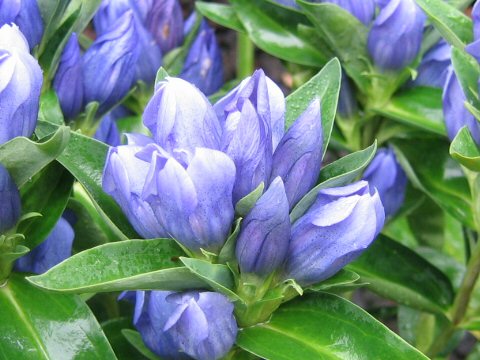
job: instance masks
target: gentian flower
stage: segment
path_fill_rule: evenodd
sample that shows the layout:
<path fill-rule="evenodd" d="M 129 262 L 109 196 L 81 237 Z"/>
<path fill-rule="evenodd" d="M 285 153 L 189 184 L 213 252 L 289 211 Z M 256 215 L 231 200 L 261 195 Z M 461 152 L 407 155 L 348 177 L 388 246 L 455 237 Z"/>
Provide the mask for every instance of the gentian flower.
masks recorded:
<path fill-rule="evenodd" d="M 155 92 L 145 109 L 143 119 L 145 126 L 152 132 L 155 142 L 168 151 L 180 148 L 192 151 L 197 147 L 204 147 L 214 149 L 220 149 L 221 126 L 209 101 L 196 87 L 181 79 L 169 77 L 157 85 Z"/>
<path fill-rule="evenodd" d="M 136 23 L 132 12 L 128 11 L 117 20 L 111 31 L 97 38 L 85 54 L 83 60 L 83 70 L 85 99 L 86 103 L 96 101 L 100 103 L 98 113 L 103 114 L 123 98 L 128 92 L 132 86 L 135 78 L 135 66 L 141 51 L 139 37 Z"/>
<path fill-rule="evenodd" d="M 0 235 L 15 226 L 19 219 L 21 214 L 21 204 L 20 195 L 17 187 L 7 170 L 0 164 Z"/>
<path fill-rule="evenodd" d="M 203 148 L 196 148 L 192 155 L 179 150 L 177 155 L 178 159 L 172 157 L 157 145 L 149 145 L 136 156 L 150 162 L 150 170 L 143 191 L 142 196 L 151 206 L 157 218 L 170 236 L 192 251 L 199 253 L 201 248 L 213 252 L 218 252 L 225 242 L 229 234 L 234 215 L 234 211 L 232 199 L 232 191 L 235 178 L 235 166 L 228 156 L 219 151 Z"/>
<path fill-rule="evenodd" d="M 24 272 L 29 272 L 39 274 L 43 273 L 64 260 L 71 256 L 74 237 L 74 232 L 68 221 L 61 217 L 51 232 L 43 242 L 24 256 L 20 258 L 16 261 L 15 268 L 17 271 Z"/>
<path fill-rule="evenodd" d="M 332 3 L 337 5 L 349 12 L 353 15 L 364 24 L 367 25 L 371 22 L 374 16 L 376 7 L 375 0 L 360 0 L 362 1 L 354 0 L 323 0 L 322 3 Z"/>
<path fill-rule="evenodd" d="M 342 79 L 337 108 L 337 114 L 342 117 L 347 119 L 353 117 L 358 111 L 358 106 L 350 80 L 344 72 L 342 72 Z"/>
<path fill-rule="evenodd" d="M 35 129 L 38 114 L 39 100 L 43 79 L 42 72 L 37 62 L 29 53 L 28 43 L 16 25 L 3 25 L 0 29 L 0 141 L 1 144 L 17 136 L 23 136 L 30 137 Z"/>
<path fill-rule="evenodd" d="M 323 140 L 323 134 L 319 100 L 314 100 L 299 118 L 295 121 L 282 138 L 273 155 L 272 179 L 278 176 L 282 178 L 285 185 L 285 189 L 291 209 L 315 184 L 320 174 L 322 156 Z"/>
<path fill-rule="evenodd" d="M 261 276 L 265 276 L 276 270 L 283 262 L 287 253 L 290 236 L 289 204 L 281 177 L 276 177 L 266 192 L 260 198 L 252 209 L 243 220 L 240 233 L 236 245 L 236 256 L 242 273 L 255 273 Z"/>
<path fill-rule="evenodd" d="M 417 70 L 418 73 L 416 79 L 411 83 L 415 86 L 427 86 L 443 88 L 447 77 L 448 69 L 451 63 L 451 47 L 446 41 L 442 40 L 430 49 L 430 50 L 426 52 Z"/>
<path fill-rule="evenodd" d="M 286 261 L 285 278 L 294 279 L 303 286 L 313 284 L 329 278 L 350 262 L 357 258 L 372 242 L 381 230 L 383 226 L 385 217 L 384 210 L 377 191 L 369 188 L 367 181 L 361 181 L 344 187 L 320 190 L 315 202 L 307 212 L 293 224 L 290 243 Z"/>
<path fill-rule="evenodd" d="M 57 72 L 54 79 L 53 86 L 58 96 L 62 110 L 66 118 L 71 119 L 75 118 L 81 110 L 83 106 L 83 82 L 81 56 L 80 46 L 78 42 L 77 35 L 73 33 L 67 43 L 63 51 L 58 68 Z"/>
<path fill-rule="evenodd" d="M 117 124 L 117 120 L 131 116 L 132 114 L 125 106 L 119 105 L 113 109 L 102 118 L 95 134 L 94 138 L 107 144 L 111 146 L 119 146 L 122 142 L 120 133 Z"/>
<path fill-rule="evenodd" d="M 185 80 L 194 84 L 206 95 L 210 95 L 219 90 L 223 83 L 223 66 L 222 55 L 213 30 L 209 26 L 204 19 L 199 31 L 186 57 L 180 77 Z"/>
<path fill-rule="evenodd" d="M 375 157 L 365 171 L 363 177 L 363 179 L 369 182 L 369 186 L 377 189 L 385 211 L 386 217 L 390 217 L 394 215 L 403 204 L 405 196 L 407 181 L 406 174 L 398 162 L 392 148 L 383 148 L 378 151 Z"/>
<path fill-rule="evenodd" d="M 235 341 L 238 329 L 233 313 L 233 306 L 224 295 L 213 292 L 203 292 L 193 291 L 178 293 L 163 291 L 137 291 L 136 293 L 130 292 L 122 294 L 121 298 L 129 300 L 135 303 L 134 324 L 148 348 L 163 358 L 168 359 L 187 359 L 192 358 L 200 360 L 212 360 L 219 359 L 226 355 L 233 345 Z"/>
<path fill-rule="evenodd" d="M 415 59 L 419 52 L 423 36 L 423 29 L 426 17 L 422 10 L 417 6 L 414 0 L 391 0 L 381 8 L 368 35 L 368 50 L 376 66 L 383 70 L 399 70 L 409 65 Z"/>
<path fill-rule="evenodd" d="M 466 108 L 464 104 L 466 97 L 454 71 L 452 66 L 450 66 L 443 91 L 443 95 L 442 99 L 443 103 L 443 110 L 448 137 L 452 140 L 454 139 L 458 132 L 462 127 L 467 126 L 473 138 L 477 144 L 480 144 L 480 129 L 478 121 L 475 118 Z"/>
<path fill-rule="evenodd" d="M 0 26 L 14 23 L 18 26 L 29 44 L 29 49 L 32 49 L 40 43 L 43 33 L 44 28 L 42 19 L 38 5 L 36 0 L 4 0 L 0 2 Z"/>

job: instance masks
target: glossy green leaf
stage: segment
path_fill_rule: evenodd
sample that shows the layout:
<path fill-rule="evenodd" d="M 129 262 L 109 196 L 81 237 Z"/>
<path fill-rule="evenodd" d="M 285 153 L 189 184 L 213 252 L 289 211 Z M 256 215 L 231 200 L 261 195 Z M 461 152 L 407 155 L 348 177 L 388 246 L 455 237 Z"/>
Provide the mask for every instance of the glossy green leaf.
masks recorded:
<path fill-rule="evenodd" d="M 100 326 L 88 307 L 78 296 L 65 294 L 56 294 L 44 291 L 33 286 L 18 275 L 12 274 L 7 283 L 0 288 L 0 330 L 2 337 L 0 344 L 0 353 L 3 359 L 41 360 L 76 359 L 116 359 L 114 354 Z"/>
<path fill-rule="evenodd" d="M 472 20 L 460 11 L 443 0 L 415 0 L 416 2 L 424 11 L 428 15 L 429 19 L 444 38 L 452 45 L 461 49 L 473 40 L 473 29 Z"/>
<path fill-rule="evenodd" d="M 343 289 L 349 289 L 356 286 L 355 283 L 361 278 L 358 274 L 350 270 L 342 269 L 338 273 L 322 282 L 308 287 L 307 290 L 318 291 L 329 291 L 329 292 L 342 290 Z"/>
<path fill-rule="evenodd" d="M 460 84 L 469 103 L 478 109 L 480 106 L 480 101 L 478 98 L 478 81 L 480 74 L 480 66 L 475 58 L 461 49 L 453 48 L 452 51 L 452 63 L 455 73 Z"/>
<path fill-rule="evenodd" d="M 64 22 L 69 18 L 71 14 L 78 11 L 80 13 L 77 17 L 73 31 L 77 33 L 82 33 L 85 29 L 90 21 L 93 17 L 97 11 L 98 7 L 100 6 L 101 0 L 90 0 L 86 1 L 82 0 L 70 0 L 67 8 L 63 17 Z"/>
<path fill-rule="evenodd" d="M 360 275 L 362 281 L 368 283 L 367 287 L 381 295 L 408 306 L 433 312 L 443 312 L 453 301 L 453 290 L 449 279 L 437 268 L 408 248 L 384 236 L 380 235 L 368 249 L 354 262 L 348 265 L 348 269 L 352 270 Z"/>
<path fill-rule="evenodd" d="M 117 232 L 121 232 L 120 236 L 124 238 L 139 238 L 116 202 L 102 190 L 102 175 L 106 157 L 108 150 L 108 146 L 96 140 L 72 131 L 70 139 L 64 151 L 58 160 L 85 188 L 98 206 L 98 210 L 105 215 L 104 217 Z M 36 132 L 43 136 L 55 130 L 55 125 L 43 122 L 39 122 Z"/>
<path fill-rule="evenodd" d="M 261 182 L 256 189 L 255 189 L 249 194 L 239 200 L 235 206 L 235 213 L 242 217 L 246 216 L 250 210 L 254 207 L 257 201 L 262 195 L 265 187 L 264 182 Z"/>
<path fill-rule="evenodd" d="M 130 344 L 141 354 L 146 358 L 150 360 L 161 360 L 161 358 L 153 353 L 152 351 L 147 348 L 143 341 L 139 332 L 134 330 L 128 329 L 123 329 L 122 333 L 124 337 L 128 342 Z"/>
<path fill-rule="evenodd" d="M 285 122 L 288 129 L 295 121 L 307 108 L 314 99 L 319 99 L 321 107 L 321 117 L 323 133 L 323 154 L 325 154 L 330 140 L 332 130 L 336 112 L 341 82 L 341 67 L 338 59 L 332 59 L 320 72 L 286 98 L 286 117 Z"/>
<path fill-rule="evenodd" d="M 304 38 L 294 29 L 284 26 L 287 24 L 279 22 L 252 0 L 231 0 L 230 2 L 252 41 L 261 49 L 275 56 L 285 60 L 304 65 L 319 67 L 326 63 L 328 59 L 314 44 L 310 43 L 310 39 Z"/>
<path fill-rule="evenodd" d="M 205 287 L 205 283 L 187 269 L 182 266 L 178 258 L 184 254 L 173 239 L 153 239 L 151 240 L 127 240 L 103 245 L 78 253 L 52 268 L 43 274 L 29 277 L 28 280 L 39 287 L 57 291 L 77 293 L 115 291 L 144 289 L 149 290 L 153 289 L 174 290 Z"/>
<path fill-rule="evenodd" d="M 348 74 L 355 82 L 360 89 L 366 90 L 369 85 L 369 79 L 364 74 L 370 72 L 371 66 L 367 49 L 367 44 L 368 28 L 355 17 L 345 10 L 335 4 L 323 3 L 315 3 L 299 0 L 298 3 L 304 10 L 310 20 L 315 26 L 320 35 L 333 50 L 335 55 L 339 58 L 345 70 Z"/>
<path fill-rule="evenodd" d="M 335 295 L 324 293 L 312 293 L 285 304 L 276 311 L 268 322 L 240 330 L 236 343 L 242 348 L 262 358 L 271 360 L 312 359 L 357 359 L 361 360 L 380 359 L 388 359 L 393 360 L 400 359 L 411 360 L 428 358 L 411 346 L 366 312 L 352 303 Z"/>
<path fill-rule="evenodd" d="M 450 157 L 448 152 L 449 144 L 445 141 L 439 139 L 417 138 L 393 142 L 396 149 L 397 157 L 413 185 L 426 194 L 440 206 L 454 217 L 469 227 L 474 228 L 474 224 L 470 191 L 468 183 L 458 163 Z"/>
<path fill-rule="evenodd" d="M 4 144 L 0 145 L 0 163 L 4 165 L 9 171 L 15 182 L 20 189 L 28 180 L 36 174 L 48 164 L 57 158 L 64 150 L 70 138 L 70 132 L 68 127 L 60 126 L 53 135 L 44 141 L 40 142 L 34 142 L 24 137 L 18 137 L 11 140 Z"/>
<path fill-rule="evenodd" d="M 450 155 L 455 159 L 461 164 L 471 170 L 478 172 L 480 172 L 480 150 L 477 145 L 473 139 L 471 133 L 466 126 L 459 131 L 450 146 Z"/>
<path fill-rule="evenodd" d="M 122 317 L 111 319 L 106 321 L 101 324 L 103 330 L 107 338 L 115 353 L 118 360 L 143 360 L 147 359 L 147 358 L 139 354 L 137 350 L 127 341 L 126 342 L 125 337 L 122 333 L 122 330 L 126 330 L 128 329 L 133 330 L 133 324 L 132 326 L 133 319 L 130 317 Z"/>
<path fill-rule="evenodd" d="M 201 1 L 196 1 L 195 4 L 196 8 L 201 14 L 209 19 L 214 22 L 228 28 L 235 30 L 239 32 L 245 32 L 245 28 L 244 28 L 235 11 L 231 5 L 213 3 L 209 3 Z"/>
<path fill-rule="evenodd" d="M 317 196 L 319 190 L 331 187 L 335 187 L 347 185 L 357 178 L 374 157 L 376 150 L 376 142 L 369 147 L 363 150 L 355 152 L 337 160 L 323 168 L 320 173 L 320 183 L 304 196 L 291 212 L 290 217 L 292 223 L 302 216 L 306 211 L 314 202 Z"/>
<path fill-rule="evenodd" d="M 37 212 L 43 215 L 42 216 L 20 224 L 17 231 L 25 235 L 25 245 L 31 249 L 38 245 L 47 237 L 54 227 L 65 209 L 70 196 L 73 183 L 73 177 L 57 162 L 51 162 L 44 170 L 23 186 L 21 190 L 22 202 L 22 213 Z"/>
<path fill-rule="evenodd" d="M 39 116 L 38 119 L 42 121 L 53 123 L 57 125 L 64 125 L 64 119 L 63 115 L 58 98 L 56 94 L 53 90 L 49 90 L 41 95 L 40 102 Z"/>
<path fill-rule="evenodd" d="M 442 99 L 442 90 L 437 88 L 423 87 L 415 87 L 395 95 L 386 105 L 380 108 L 372 110 L 379 114 L 408 125 L 441 135 L 445 135 L 445 126 L 443 118 Z"/>

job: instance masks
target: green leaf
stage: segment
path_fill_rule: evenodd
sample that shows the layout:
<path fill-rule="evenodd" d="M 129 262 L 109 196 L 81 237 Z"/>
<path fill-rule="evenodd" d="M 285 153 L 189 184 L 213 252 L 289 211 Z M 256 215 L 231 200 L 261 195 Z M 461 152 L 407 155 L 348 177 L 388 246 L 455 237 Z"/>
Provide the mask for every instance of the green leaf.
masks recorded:
<path fill-rule="evenodd" d="M 473 217 L 471 199 L 470 188 L 461 168 L 456 161 L 451 158 L 448 153 L 449 144 L 445 141 L 439 139 L 419 138 L 414 138 L 408 140 L 394 141 L 393 143 L 396 150 L 397 158 L 414 186 L 425 193 L 442 208 L 467 226 L 475 228 Z"/>
<path fill-rule="evenodd" d="M 87 1 L 81 0 L 70 0 L 69 4 L 67 8 L 63 17 L 63 21 L 65 21 L 74 13 L 78 11 L 79 13 L 77 17 L 73 31 L 77 33 L 82 33 L 85 29 L 97 11 L 98 7 L 100 6 L 101 0 L 91 0 Z"/>
<path fill-rule="evenodd" d="M 318 46 L 310 43 L 310 39 L 302 37 L 296 30 L 296 28 L 292 28 L 272 17 L 270 12 L 265 11 L 260 5 L 261 1 L 243 0 L 231 0 L 230 2 L 252 41 L 261 49 L 281 59 L 304 65 L 320 67 L 328 61 L 328 57 L 318 50 Z"/>
<path fill-rule="evenodd" d="M 402 123 L 428 131 L 440 135 L 445 135 L 446 132 L 443 118 L 442 99 L 442 89 L 426 87 L 414 87 L 393 96 L 388 103 L 380 108 L 371 109 L 372 111 Z"/>
<path fill-rule="evenodd" d="M 361 280 L 368 283 L 367 287 L 381 295 L 408 306 L 428 311 L 441 313 L 453 302 L 453 290 L 449 279 L 437 268 L 408 248 L 384 236 L 380 235 L 375 241 L 357 260 L 350 264 L 347 268 L 354 271 L 360 275 Z"/>
<path fill-rule="evenodd" d="M 232 261 L 236 261 L 235 255 L 236 241 L 240 231 L 240 227 L 242 218 L 238 218 L 235 223 L 233 231 L 227 239 L 218 256 L 218 263 L 226 263 Z"/>
<path fill-rule="evenodd" d="M 443 37 L 452 45 L 461 49 L 462 49 L 473 40 L 473 27 L 472 20 L 454 7 L 442 0 L 415 0 L 417 4 L 421 7 L 428 16 L 430 20 Z"/>
<path fill-rule="evenodd" d="M 122 334 L 122 330 L 127 329 L 132 329 L 132 317 L 121 317 L 108 320 L 102 323 L 102 328 L 118 359 L 119 360 L 145 360 L 146 358 L 138 354 L 137 350 L 126 341 L 124 335 Z"/>
<path fill-rule="evenodd" d="M 245 32 L 245 28 L 244 28 L 235 11 L 232 6 L 224 4 L 209 3 L 201 1 L 196 1 L 195 4 L 196 8 L 201 14 L 209 19 L 214 22 L 228 28 L 235 30 L 239 32 Z"/>
<path fill-rule="evenodd" d="M 466 126 L 459 131 L 454 139 L 451 144 L 450 149 L 450 155 L 455 159 L 461 164 L 469 169 L 473 171 L 480 172 L 480 150 L 477 145 L 473 139 L 471 133 Z"/>
<path fill-rule="evenodd" d="M 324 293 L 311 293 L 281 306 L 273 315 L 270 321 L 254 326 L 240 330 L 237 340 L 237 345 L 246 350 L 268 360 L 317 359 L 400 359 L 411 360 L 428 358 L 411 346 L 366 312 L 352 303 L 335 295 Z"/>
<path fill-rule="evenodd" d="M 109 147 L 101 142 L 75 132 L 71 132 L 70 140 L 64 151 L 58 160 L 86 189 L 96 205 L 98 205 L 98 210 L 117 232 L 122 233 L 118 235 L 123 238 L 138 238 L 138 236 L 117 204 L 112 198 L 103 191 L 102 186 L 102 177 L 107 153 Z M 47 134 L 55 130 L 55 125 L 43 122 L 39 122 L 37 129 L 37 133 L 41 135 Z"/>
<path fill-rule="evenodd" d="M 286 98 L 286 128 L 290 127 L 295 121 L 307 108 L 314 99 L 319 99 L 321 103 L 321 117 L 323 132 L 323 155 L 325 155 L 330 139 L 336 112 L 341 82 L 341 67 L 338 59 L 332 59 L 329 63 L 325 65 L 321 71 Z"/>
<path fill-rule="evenodd" d="M 31 285 L 18 275 L 12 274 L 7 283 L 0 288 L 0 331 L 2 335 L 2 341 L 0 341 L 0 352 L 4 359 L 40 360 L 44 359 L 53 360 L 70 358 L 81 359 L 116 359 L 114 354 L 107 340 L 95 318 L 88 307 L 78 296 L 46 292 Z"/>
<path fill-rule="evenodd" d="M 42 121 L 53 123 L 57 125 L 64 125 L 64 119 L 57 95 L 53 90 L 49 90 L 41 95 L 40 102 L 39 116 L 38 119 Z"/>
<path fill-rule="evenodd" d="M 161 360 L 161 358 L 156 355 L 150 350 L 145 345 L 139 332 L 129 329 L 123 329 L 122 333 L 126 340 L 139 352 L 145 357 L 150 360 Z"/>
<path fill-rule="evenodd" d="M 355 284 L 360 278 L 359 274 L 349 270 L 343 269 L 333 276 L 317 284 L 309 286 L 306 290 L 317 291 L 327 291 L 331 292 L 334 291 L 349 290 L 353 287 L 359 286 Z"/>
<path fill-rule="evenodd" d="M 165 290 L 179 290 L 205 287 L 205 283 L 187 269 L 181 266 L 178 258 L 184 254 L 173 239 L 153 239 L 151 240 L 127 240 L 103 245 L 78 253 L 52 268 L 43 274 L 29 277 L 29 281 L 42 288 L 64 292 L 78 293 L 135 290 L 141 289 L 146 290 L 156 289 Z"/>
<path fill-rule="evenodd" d="M 39 244 L 50 234 L 66 207 L 71 193 L 73 182 L 73 177 L 57 162 L 51 162 L 44 170 L 23 186 L 21 190 L 22 202 L 22 209 L 23 213 L 34 212 L 42 213 L 42 216 L 20 224 L 17 231 L 25 235 L 25 245 L 32 249 Z"/>
<path fill-rule="evenodd" d="M 339 58 L 347 74 L 352 78 L 359 88 L 365 92 L 369 85 L 369 79 L 364 74 L 370 72 L 371 66 L 367 49 L 368 28 L 347 11 L 335 4 L 323 3 L 313 3 L 301 0 L 296 1 L 304 10 L 306 14 L 317 30 L 319 34 L 333 51 L 335 55 Z"/>
<path fill-rule="evenodd" d="M 357 178 L 374 157 L 376 150 L 376 142 L 364 150 L 355 152 L 337 160 L 321 169 L 319 184 L 306 194 L 293 209 L 291 212 L 290 217 L 292 223 L 302 216 L 315 201 L 319 190 L 327 188 L 347 185 Z"/>
<path fill-rule="evenodd" d="M 239 200 L 235 206 L 235 213 L 242 217 L 246 216 L 255 205 L 258 199 L 262 196 L 264 188 L 265 187 L 264 182 L 261 182 L 257 188 L 252 191 L 252 192 L 241 199 Z"/>
<path fill-rule="evenodd" d="M 475 58 L 461 49 L 453 48 L 452 51 L 452 63 L 455 73 L 465 95 L 469 103 L 478 109 L 480 106 L 480 101 L 478 98 L 478 81 L 480 74 L 480 66 Z"/>
<path fill-rule="evenodd" d="M 32 177 L 61 154 L 67 145 L 70 137 L 70 132 L 68 127 L 64 126 L 60 126 L 53 135 L 44 141 L 38 142 L 34 142 L 24 137 L 18 137 L 11 140 L 4 144 L 0 145 L 0 163 L 5 166 L 13 178 L 17 186 L 20 188 Z"/>

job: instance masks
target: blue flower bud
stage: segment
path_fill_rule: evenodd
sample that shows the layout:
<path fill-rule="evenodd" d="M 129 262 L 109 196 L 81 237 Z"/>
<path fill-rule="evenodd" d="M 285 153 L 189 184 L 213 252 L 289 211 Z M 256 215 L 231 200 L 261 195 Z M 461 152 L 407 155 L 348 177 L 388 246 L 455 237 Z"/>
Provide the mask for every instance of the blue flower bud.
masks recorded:
<path fill-rule="evenodd" d="M 221 126 L 210 103 L 202 93 L 193 85 L 181 79 L 168 77 L 165 81 L 159 83 L 152 98 L 146 107 L 143 116 L 143 121 L 145 125 L 152 133 L 156 143 L 171 153 L 176 147 L 192 151 L 197 147 L 204 147 L 214 149 L 220 149 Z"/>
<path fill-rule="evenodd" d="M 383 70 L 399 70 L 407 66 L 415 59 L 419 52 L 423 36 L 423 28 L 426 18 L 423 12 L 416 4 L 414 0 L 390 0 L 380 11 L 369 33 L 368 40 L 368 50 L 376 66 Z"/>
<path fill-rule="evenodd" d="M 372 194 L 367 181 L 361 181 L 344 187 L 326 189 L 320 191 L 315 202 L 305 215 L 298 219 L 292 227 L 292 234 L 287 257 L 285 278 L 293 278 L 300 284 L 304 286 L 319 282 L 332 276 L 347 264 L 355 259 L 370 245 L 381 230 L 384 223 L 384 210 L 377 191 Z"/>
<path fill-rule="evenodd" d="M 291 208 L 316 184 L 320 173 L 322 156 L 323 140 L 323 134 L 321 120 L 320 104 L 319 100 L 314 100 L 305 111 L 293 124 L 289 129 L 280 142 L 273 156 L 272 179 L 279 176 L 283 179 L 288 200 Z"/>
<path fill-rule="evenodd" d="M 214 105 L 214 108 L 221 122 L 225 123 L 230 113 L 242 111 L 245 100 L 249 100 L 262 121 L 270 129 L 272 141 L 272 151 L 274 151 L 284 134 L 285 122 L 285 101 L 284 96 L 280 88 L 269 78 L 264 73 L 262 69 L 256 71 L 252 76 L 245 79 L 236 87 Z"/>
<path fill-rule="evenodd" d="M 474 4 L 471 15 L 473 21 L 474 33 L 474 39 L 476 40 L 480 39 L 480 4 L 478 1 Z"/>
<path fill-rule="evenodd" d="M 53 86 L 58 96 L 62 110 L 66 118 L 71 119 L 75 118 L 79 113 L 83 106 L 83 80 L 80 48 L 76 34 L 73 32 L 63 51 L 58 68 L 58 69 L 53 82 Z"/>
<path fill-rule="evenodd" d="M 21 204 L 20 195 L 17 187 L 7 170 L 0 164 L 0 235 L 15 226 L 21 215 Z"/>
<path fill-rule="evenodd" d="M 36 60 L 30 55 L 27 42 L 16 25 L 5 25 L 0 28 L 0 141 L 1 144 L 17 136 L 23 136 L 30 137 L 35 129 L 38 115 L 39 100 L 43 79 L 42 72 Z"/>
<path fill-rule="evenodd" d="M 233 313 L 234 307 L 225 296 L 214 292 L 203 292 L 193 291 L 181 293 L 176 293 L 164 291 L 137 291 L 135 294 L 131 292 L 125 293 L 120 297 L 135 302 L 134 324 L 148 348 L 163 358 L 170 359 L 186 359 L 211 360 L 221 358 L 227 354 L 234 344 L 238 329 Z"/>
<path fill-rule="evenodd" d="M 442 40 L 430 49 L 430 50 L 426 52 L 417 70 L 418 74 L 416 78 L 412 83 L 415 86 L 427 86 L 443 88 L 445 83 L 449 67 L 451 63 L 451 47 L 446 41 Z"/>
<path fill-rule="evenodd" d="M 94 136 L 94 138 L 107 144 L 111 146 L 117 146 L 121 145 L 121 136 L 116 122 L 118 120 L 132 115 L 128 109 L 121 105 L 119 105 L 109 112 L 101 119 L 100 124 Z"/>
<path fill-rule="evenodd" d="M 276 270 L 284 261 L 287 252 L 290 236 L 289 205 L 281 177 L 277 177 L 268 188 L 245 218 L 242 223 L 240 234 L 237 240 L 236 249 L 236 256 L 242 273 L 255 273 L 261 276 L 265 276 Z"/>
<path fill-rule="evenodd" d="M 179 150 L 174 154 L 178 159 L 172 157 L 157 145 L 148 145 L 141 154 L 137 154 L 137 157 L 150 160 L 150 170 L 141 196 L 151 205 L 157 219 L 162 223 L 168 234 L 189 249 L 195 252 L 199 252 L 201 248 L 213 252 L 218 252 L 227 239 L 234 216 L 234 210 L 232 200 L 232 191 L 235 178 L 235 167 L 231 159 L 222 152 L 204 148 L 197 148 L 194 153 Z"/>
<path fill-rule="evenodd" d="M 454 71 L 452 66 L 450 66 L 443 91 L 443 110 L 448 137 L 452 140 L 454 139 L 458 132 L 462 127 L 467 126 L 475 142 L 480 145 L 480 129 L 478 121 L 466 108 L 464 104 L 466 100 L 466 97 Z"/>
<path fill-rule="evenodd" d="M 233 199 L 235 203 L 258 187 L 261 182 L 268 184 L 271 174 L 273 158 L 272 150 L 271 131 L 268 125 L 263 120 L 255 110 L 251 102 L 248 99 L 243 102 L 243 106 L 239 111 L 231 112 L 226 119 L 224 127 L 222 150 L 234 161 L 237 172 L 235 184 L 233 191 Z"/>
<path fill-rule="evenodd" d="M 375 14 L 375 9 L 376 7 L 375 0 L 360 0 L 362 1 L 354 0 L 324 0 L 321 2 L 328 3 L 332 3 L 337 5 L 349 12 L 357 18 L 364 24 L 367 25 L 371 22 Z"/>
<path fill-rule="evenodd" d="M 222 55 L 216 39 L 214 31 L 203 20 L 202 26 L 191 47 L 185 60 L 182 72 L 180 77 L 194 84 L 206 95 L 210 95 L 219 90 L 223 83 L 223 66 Z"/>
<path fill-rule="evenodd" d="M 160 47 L 163 54 L 165 54 L 172 49 L 181 45 L 183 41 L 183 15 L 179 0 L 156 0 L 152 2 L 147 15 L 145 23 L 146 27 Z"/>
<path fill-rule="evenodd" d="M 353 89 L 351 83 L 346 74 L 342 71 L 342 78 L 340 92 L 338 101 L 337 112 L 340 116 L 347 119 L 353 117 L 358 111 L 358 106 Z"/>
<path fill-rule="evenodd" d="M 390 148 L 385 148 L 379 150 L 374 158 L 364 173 L 363 178 L 364 180 L 368 181 L 371 188 L 375 187 L 378 192 L 384 208 L 386 217 L 393 216 L 403 204 L 405 196 L 407 182 L 407 178 L 405 172 L 397 161 L 394 151 Z"/>
<path fill-rule="evenodd" d="M 100 103 L 99 110 L 99 114 L 102 114 L 112 107 L 126 95 L 132 86 L 135 78 L 135 67 L 137 63 L 141 48 L 136 24 L 132 12 L 128 11 L 115 22 L 112 31 L 108 32 L 96 39 L 92 45 L 85 54 L 83 60 L 84 90 L 86 103 L 96 101 Z"/>
<path fill-rule="evenodd" d="M 0 2 L 0 26 L 7 24 L 14 23 L 18 26 L 28 42 L 30 50 L 40 43 L 43 33 L 44 26 L 38 5 L 36 0 L 4 0 Z"/>
<path fill-rule="evenodd" d="M 113 25 L 116 21 L 120 17 L 130 10 L 134 11 L 136 9 L 132 8 L 130 0 L 102 0 L 100 5 L 93 19 L 93 22 L 97 37 L 105 34 L 110 31 Z"/>
<path fill-rule="evenodd" d="M 143 200 L 141 196 L 150 167 L 149 163 L 139 159 L 136 155 L 150 140 L 148 137 L 129 137 L 129 145 L 114 147 L 110 148 L 107 157 L 103 174 L 102 185 L 105 192 L 112 196 L 119 205 L 137 232 L 144 238 L 157 238 L 169 236 L 156 217 L 149 203 Z"/>
<path fill-rule="evenodd" d="M 15 268 L 17 271 L 24 272 L 29 272 L 39 274 L 43 273 L 64 260 L 71 256 L 74 237 L 74 232 L 72 227 L 66 219 L 60 218 L 51 232 L 43 242 L 24 256 L 20 258 L 16 261 Z"/>

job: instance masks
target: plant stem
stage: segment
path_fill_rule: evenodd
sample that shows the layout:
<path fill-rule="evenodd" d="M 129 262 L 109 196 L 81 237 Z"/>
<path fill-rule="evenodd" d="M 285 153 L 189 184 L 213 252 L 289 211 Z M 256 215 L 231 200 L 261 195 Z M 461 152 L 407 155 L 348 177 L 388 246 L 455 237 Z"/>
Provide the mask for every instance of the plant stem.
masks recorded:
<path fill-rule="evenodd" d="M 468 263 L 466 271 L 459 290 L 456 296 L 451 312 L 451 321 L 449 325 L 443 329 L 439 336 L 435 340 L 428 351 L 428 355 L 432 357 L 438 354 L 447 344 L 457 327 L 462 321 L 467 311 L 473 290 L 480 273 L 480 242 L 477 243 L 472 251 L 472 255 Z"/>
<path fill-rule="evenodd" d="M 240 79 L 250 76 L 254 70 L 254 45 L 249 38 L 247 34 L 237 33 L 237 77 Z"/>

